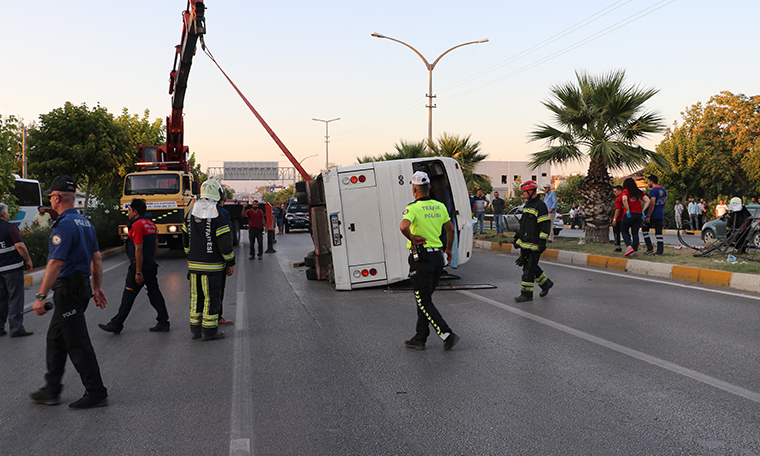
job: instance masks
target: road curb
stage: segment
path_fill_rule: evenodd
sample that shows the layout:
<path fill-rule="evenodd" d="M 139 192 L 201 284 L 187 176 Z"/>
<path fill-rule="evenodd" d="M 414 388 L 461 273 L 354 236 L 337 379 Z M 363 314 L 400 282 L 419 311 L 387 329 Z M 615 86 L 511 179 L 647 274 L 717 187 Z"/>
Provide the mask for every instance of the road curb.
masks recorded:
<path fill-rule="evenodd" d="M 623 258 L 552 249 L 547 249 L 542 255 L 542 259 L 569 264 L 583 265 L 647 276 L 672 279 L 677 280 L 745 291 L 760 293 L 760 277 L 756 274 L 738 273 L 670 264 Z M 476 240 L 473 242 L 474 248 L 479 248 L 499 251 L 507 253 L 511 252 L 511 244 L 501 244 L 488 241 Z"/>
<path fill-rule="evenodd" d="M 45 273 L 45 268 L 41 268 L 30 272 L 25 274 L 24 279 L 24 289 L 29 289 L 36 285 L 40 284 Z M 103 259 L 109 258 L 125 252 L 125 246 L 116 247 L 100 251 Z"/>

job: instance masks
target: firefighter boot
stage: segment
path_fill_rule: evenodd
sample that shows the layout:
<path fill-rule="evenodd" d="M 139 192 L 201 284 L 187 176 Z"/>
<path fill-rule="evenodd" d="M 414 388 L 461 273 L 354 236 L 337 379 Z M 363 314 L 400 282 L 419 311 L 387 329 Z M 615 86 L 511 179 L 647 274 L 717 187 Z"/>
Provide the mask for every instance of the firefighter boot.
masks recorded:
<path fill-rule="evenodd" d="M 533 301 L 533 293 L 528 291 L 521 291 L 520 295 L 514 298 L 515 302 L 524 302 Z"/>
<path fill-rule="evenodd" d="M 204 328 L 202 334 L 202 341 L 209 341 L 221 339 L 225 338 L 224 332 L 218 330 L 218 327 L 211 328 Z"/>
<path fill-rule="evenodd" d="M 192 339 L 200 339 L 202 336 L 202 329 L 201 325 L 190 325 Z"/>
<path fill-rule="evenodd" d="M 539 294 L 540 297 L 544 297 L 548 295 L 549 294 L 549 290 L 553 287 L 554 283 L 549 279 L 548 279 L 540 286 L 542 290 Z"/>

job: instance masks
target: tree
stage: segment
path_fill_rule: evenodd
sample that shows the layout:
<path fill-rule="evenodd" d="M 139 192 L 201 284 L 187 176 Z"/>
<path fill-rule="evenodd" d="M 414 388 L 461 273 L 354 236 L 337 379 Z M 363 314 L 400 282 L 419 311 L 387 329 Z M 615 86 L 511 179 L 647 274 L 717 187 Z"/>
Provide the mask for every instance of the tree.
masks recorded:
<path fill-rule="evenodd" d="M 17 150 L 20 150 L 20 143 L 21 133 L 17 119 L 13 115 L 5 118 L 0 114 L 0 175 L 10 177 L 13 173 L 18 173 L 20 169 L 17 159 Z M 0 181 L 0 201 L 8 204 L 11 214 L 14 216 L 18 208 L 15 197 L 11 193 L 15 185 L 15 179 L 3 177 Z"/>
<path fill-rule="evenodd" d="M 473 173 L 477 163 L 487 158 L 487 154 L 482 153 L 480 149 L 480 142 L 470 142 L 470 135 L 463 138 L 443 133 L 435 143 L 430 143 L 428 149 L 424 141 L 408 143 L 403 140 L 398 144 L 394 145 L 396 153 L 386 153 L 377 157 L 368 156 L 357 158 L 358 163 L 364 163 L 391 160 L 440 156 L 451 157 L 458 161 L 462 170 L 468 189 L 474 192 L 478 189 L 482 189 L 486 193 L 490 193 L 493 188 L 487 175 Z"/>
<path fill-rule="evenodd" d="M 454 158 L 460 164 L 468 190 L 475 191 L 481 188 L 486 195 L 492 191 L 492 187 L 489 177 L 483 174 L 478 174 L 473 171 L 479 162 L 487 158 L 487 154 L 481 152 L 479 141 L 473 142 L 470 141 L 471 135 L 461 138 L 457 136 L 450 135 L 444 132 L 439 138 L 436 145 L 435 143 L 429 144 L 434 156 L 441 156 Z"/>
<path fill-rule="evenodd" d="M 637 86 L 624 86 L 625 71 L 614 71 L 609 74 L 595 77 L 576 72 L 577 84 L 569 83 L 551 87 L 553 100 L 542 102 L 553 114 L 556 127 L 543 124 L 529 134 L 532 141 L 544 140 L 549 148 L 532 154 L 533 168 L 546 164 L 560 164 L 589 160 L 589 168 L 580 192 L 585 201 L 584 218 L 588 226 L 586 232 L 587 241 L 594 243 L 608 243 L 611 218 L 612 188 L 608 171 L 642 167 L 652 160 L 665 167 L 667 163 L 660 154 L 642 148 L 636 143 L 647 135 L 663 131 L 662 119 L 657 113 L 643 110 L 643 104 L 658 92 L 654 89 L 644 89 Z"/>
<path fill-rule="evenodd" d="M 400 144 L 393 145 L 397 152 L 393 153 L 386 153 L 380 156 L 375 157 L 369 156 L 365 156 L 357 159 L 357 163 L 364 163 L 402 159 L 426 157 L 430 155 L 425 145 L 424 141 L 409 143 L 403 140 L 401 140 Z"/>
<path fill-rule="evenodd" d="M 208 179 L 208 175 L 202 172 L 201 165 L 196 162 L 195 154 L 196 153 L 192 152 L 188 162 L 189 167 L 194 179 L 201 183 Z"/>
<path fill-rule="evenodd" d="M 58 175 L 70 175 L 85 191 L 85 209 L 94 188 L 103 188 L 112 182 L 117 171 L 128 165 L 129 156 L 127 152 L 129 144 L 128 135 L 125 129 L 115 121 L 113 115 L 99 105 L 91 110 L 84 104 L 76 106 L 68 102 L 63 106 L 40 116 L 40 124 L 38 129 L 30 131 L 29 170 L 31 174 L 37 175 L 40 180 L 49 183 Z"/>
<path fill-rule="evenodd" d="M 555 191 L 560 202 L 571 205 L 573 204 L 582 202 L 581 192 L 581 188 L 585 179 L 583 175 L 576 174 L 570 176 L 561 184 L 557 187 Z"/>
<path fill-rule="evenodd" d="M 705 105 L 698 103 L 689 107 L 683 115 L 682 125 L 675 124 L 658 146 L 658 151 L 666 157 L 670 165 L 670 169 L 650 166 L 647 170 L 661 177 L 682 195 L 688 194 L 712 199 L 722 195 L 744 195 L 760 191 L 760 123 L 760 95 L 749 97 L 742 94 L 735 95 L 726 90 L 712 97 Z"/>

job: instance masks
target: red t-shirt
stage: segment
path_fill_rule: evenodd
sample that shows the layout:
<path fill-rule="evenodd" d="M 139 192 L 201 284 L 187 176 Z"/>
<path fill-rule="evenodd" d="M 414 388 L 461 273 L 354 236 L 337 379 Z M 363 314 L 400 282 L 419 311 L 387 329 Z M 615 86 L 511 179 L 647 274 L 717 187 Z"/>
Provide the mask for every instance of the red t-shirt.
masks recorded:
<path fill-rule="evenodd" d="M 620 221 L 622 220 L 625 213 L 625 208 L 622 201 L 622 197 L 623 195 L 621 191 L 621 194 L 616 197 L 615 202 L 615 208 L 617 212 L 618 210 L 618 217 L 614 220 Z"/>
<path fill-rule="evenodd" d="M 151 220 L 141 217 L 133 222 L 129 230 L 128 235 L 132 242 L 128 250 L 128 256 L 131 260 L 135 260 L 134 245 L 144 243 L 142 252 L 144 262 L 154 261 L 155 246 L 157 235 L 157 227 Z"/>
<path fill-rule="evenodd" d="M 633 198 L 630 194 L 627 189 L 624 189 L 621 196 L 621 202 L 622 200 L 622 196 L 628 196 L 628 205 L 631 213 L 642 213 L 642 206 L 640 198 Z M 625 207 L 623 205 L 623 211 L 625 211 Z"/>
<path fill-rule="evenodd" d="M 248 219 L 248 225 L 249 229 L 264 229 L 264 212 L 260 209 L 256 209 L 250 208 L 245 213 Z"/>

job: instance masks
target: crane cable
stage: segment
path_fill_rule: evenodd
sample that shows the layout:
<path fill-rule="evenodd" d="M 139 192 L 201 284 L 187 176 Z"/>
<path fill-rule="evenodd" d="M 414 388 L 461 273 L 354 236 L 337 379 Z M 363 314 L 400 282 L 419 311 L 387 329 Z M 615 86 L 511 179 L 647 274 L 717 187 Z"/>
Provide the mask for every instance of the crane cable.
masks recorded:
<path fill-rule="evenodd" d="M 213 56 L 208 49 L 202 35 L 200 38 L 202 48 L 204 52 L 219 69 L 224 76 L 229 82 L 261 124 L 274 141 L 280 148 L 285 155 L 306 181 L 310 181 L 311 178 L 301 165 L 295 158 L 284 144 L 269 126 L 260 114 L 256 110 L 248 100 L 222 68 Z"/>

